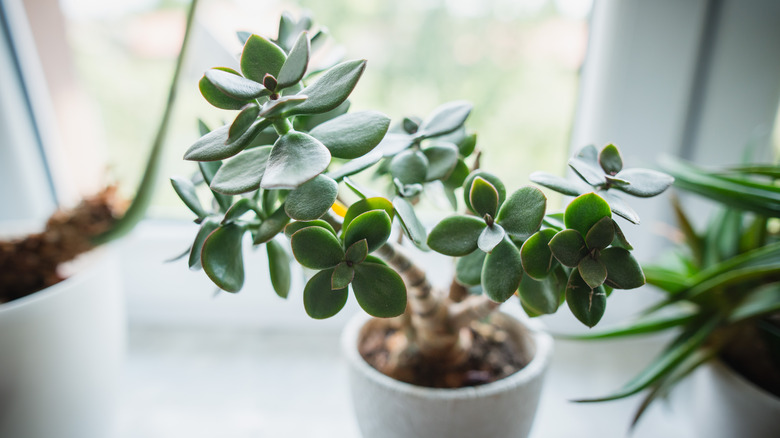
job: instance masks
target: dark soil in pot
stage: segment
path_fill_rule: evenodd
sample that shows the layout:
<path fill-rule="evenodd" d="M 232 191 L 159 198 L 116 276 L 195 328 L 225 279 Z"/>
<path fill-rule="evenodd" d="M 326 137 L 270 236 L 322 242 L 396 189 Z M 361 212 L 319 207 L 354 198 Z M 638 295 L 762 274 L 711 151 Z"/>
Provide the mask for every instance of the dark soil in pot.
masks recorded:
<path fill-rule="evenodd" d="M 721 353 L 721 359 L 728 365 L 751 382 L 780 398 L 780 345 L 772 342 L 780 331 L 780 312 L 762 320 L 756 321 L 736 327 L 730 341 L 726 345 Z M 768 330 L 776 331 L 774 337 L 769 335 Z"/>

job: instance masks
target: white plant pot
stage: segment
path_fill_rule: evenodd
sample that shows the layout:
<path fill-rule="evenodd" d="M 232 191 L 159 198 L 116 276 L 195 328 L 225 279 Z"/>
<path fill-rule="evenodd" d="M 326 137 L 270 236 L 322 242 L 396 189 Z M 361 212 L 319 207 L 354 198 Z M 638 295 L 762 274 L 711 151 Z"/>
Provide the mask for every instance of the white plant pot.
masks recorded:
<path fill-rule="evenodd" d="M 125 349 L 124 303 L 120 288 L 117 256 L 112 250 L 103 248 L 85 256 L 93 259 L 85 269 L 57 284 L 23 298 L 0 305 L 0 438 L 107 438 L 112 437 Z"/>
<path fill-rule="evenodd" d="M 780 398 L 773 395 L 759 388 L 718 360 L 712 360 L 698 369 L 693 377 L 693 393 L 695 397 L 691 405 L 694 427 L 698 436 L 710 438 L 731 438 L 735 437 L 766 438 L 776 438 L 780 432 Z"/>
<path fill-rule="evenodd" d="M 548 366 L 552 352 L 552 337 L 540 331 L 531 331 L 511 316 L 504 314 L 496 314 L 493 320 L 499 322 L 516 341 L 526 345 L 532 349 L 533 359 L 526 367 L 514 374 L 498 381 L 480 386 L 454 389 L 441 389 L 416 386 L 395 380 L 381 373 L 369 365 L 358 353 L 358 342 L 370 318 L 361 314 L 351 319 L 342 336 L 342 348 L 349 365 L 349 377 L 352 397 L 360 430 L 365 438 L 523 438 L 528 436 L 533 422 L 540 396 L 544 374 Z"/>

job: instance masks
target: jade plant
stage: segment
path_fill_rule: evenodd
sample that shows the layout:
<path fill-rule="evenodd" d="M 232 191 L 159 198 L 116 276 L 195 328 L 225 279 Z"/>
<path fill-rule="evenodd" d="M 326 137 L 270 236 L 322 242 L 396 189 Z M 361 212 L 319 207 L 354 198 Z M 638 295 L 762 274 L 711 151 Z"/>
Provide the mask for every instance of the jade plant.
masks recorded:
<path fill-rule="evenodd" d="M 303 291 L 303 306 L 310 317 L 324 319 L 339 313 L 352 293 L 362 309 L 374 317 L 398 319 L 405 340 L 392 344 L 387 374 L 399 376 L 398 369 L 427 360 L 445 368 L 457 365 L 469 343 L 463 329 L 489 315 L 515 294 L 529 315 L 553 314 L 565 300 L 574 315 L 587 326 L 594 326 L 604 314 L 607 295 L 614 289 L 632 289 L 645 284 L 645 277 L 612 213 L 638 223 L 638 217 L 614 191 L 645 197 L 661 193 L 673 180 L 667 175 L 645 169 L 623 169 L 622 158 L 616 146 L 583 148 L 569 163 L 582 181 L 572 182 L 546 174 L 535 174 L 534 181 L 574 197 L 562 213 L 547 212 L 547 199 L 540 189 L 528 186 L 509 193 L 500 179 L 478 165 L 477 136 L 464 126 L 473 106 L 460 100 L 441 105 L 425 117 L 406 117 L 395 123 L 378 111 L 349 112 L 348 98 L 366 68 L 366 60 L 352 60 L 325 67 L 313 67 L 308 61 L 326 35 L 314 29 L 310 18 L 295 19 L 284 14 L 275 40 L 244 32 L 237 34 L 243 44 L 238 70 L 220 66 L 206 71 L 198 86 L 204 98 L 214 107 L 234 111 L 231 122 L 211 131 L 201 122 L 202 136 L 185 152 L 184 159 L 197 162 L 200 170 L 191 178 L 172 178 L 173 187 L 201 226 L 189 251 L 189 267 L 204 271 L 221 290 L 238 293 L 244 282 L 243 247 L 247 233 L 254 245 L 267 247 L 270 282 L 278 296 L 288 297 L 292 262 L 302 265 L 309 275 Z M 409 246 L 455 258 L 455 274 L 448 292 L 435 289 L 409 254 Z M 421 198 L 442 195 L 452 207 L 451 215 L 430 228 L 417 217 Z M 388 191 L 381 195 L 357 181 L 359 173 L 376 179 Z M 202 203 L 195 189 L 200 183 L 208 186 L 209 203 Z"/>
<path fill-rule="evenodd" d="M 737 166 L 715 170 L 705 170 L 679 160 L 667 159 L 662 163 L 664 169 L 676 178 L 675 187 L 715 202 L 717 207 L 703 230 L 697 232 L 691 212 L 686 212 L 675 198 L 673 203 L 682 244 L 663 258 L 663 262 L 646 268 L 647 282 L 664 292 L 662 301 L 643 312 L 636 320 L 604 331 L 574 337 L 581 339 L 608 339 L 677 330 L 677 335 L 648 367 L 622 388 L 609 395 L 581 401 L 607 401 L 626 397 L 645 391 L 646 395 L 633 420 L 634 425 L 652 401 L 666 394 L 680 381 L 706 362 L 718 358 L 767 391 L 780 397 L 780 226 L 780 190 L 777 185 L 780 174 L 780 166 L 770 164 Z"/>

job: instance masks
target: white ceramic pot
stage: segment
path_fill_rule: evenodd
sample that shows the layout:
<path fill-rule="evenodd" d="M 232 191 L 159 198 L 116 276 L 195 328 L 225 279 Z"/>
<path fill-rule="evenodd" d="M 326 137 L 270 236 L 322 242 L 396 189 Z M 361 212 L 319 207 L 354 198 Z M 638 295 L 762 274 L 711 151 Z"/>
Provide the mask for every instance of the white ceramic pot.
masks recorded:
<path fill-rule="evenodd" d="M 533 422 L 540 396 L 543 378 L 552 354 L 552 337 L 540 331 L 531 331 L 514 318 L 505 314 L 496 314 L 493 320 L 500 323 L 517 342 L 527 345 L 532 350 L 533 359 L 526 367 L 511 376 L 492 383 L 479 386 L 454 389 L 443 389 L 420 387 L 395 380 L 379 372 L 368 364 L 358 353 L 357 344 L 370 318 L 362 314 L 353 318 L 346 328 L 342 337 L 342 348 L 349 364 L 351 393 L 360 429 L 364 438 L 523 438 L 528 436 Z"/>
<path fill-rule="evenodd" d="M 731 438 L 735 437 L 766 438 L 776 438 L 780 432 L 780 399 L 753 384 L 720 361 L 712 360 L 698 369 L 693 376 L 693 392 L 694 398 L 691 402 L 692 418 L 697 436 L 711 438 Z"/>
<path fill-rule="evenodd" d="M 88 267 L 66 280 L 29 296 L 0 305 L 0 438 L 107 438 L 112 437 L 125 349 L 125 330 L 124 303 L 120 288 L 117 256 L 112 250 L 103 248 L 88 255 Z"/>

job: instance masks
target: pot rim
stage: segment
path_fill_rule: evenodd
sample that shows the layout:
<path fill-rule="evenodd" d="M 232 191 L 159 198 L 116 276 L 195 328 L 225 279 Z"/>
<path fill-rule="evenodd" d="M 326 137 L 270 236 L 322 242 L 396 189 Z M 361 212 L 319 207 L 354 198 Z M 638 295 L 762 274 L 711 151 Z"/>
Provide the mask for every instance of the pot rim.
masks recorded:
<path fill-rule="evenodd" d="M 553 341 L 551 336 L 539 328 L 538 324 L 529 324 L 530 321 L 521 321 L 513 315 L 499 311 L 501 315 L 512 321 L 525 327 L 532 338 L 535 348 L 534 356 L 525 367 L 511 375 L 496 381 L 483 385 L 459 388 L 433 388 L 420 386 L 396 380 L 380 372 L 367 363 L 359 353 L 357 347 L 359 334 L 364 325 L 372 318 L 364 313 L 359 313 L 351 318 L 344 330 L 341 341 L 341 346 L 345 356 L 352 366 L 378 384 L 392 391 L 403 393 L 414 397 L 435 400 L 446 400 L 482 398 L 509 391 L 522 386 L 544 372 L 549 365 L 553 349 Z"/>

